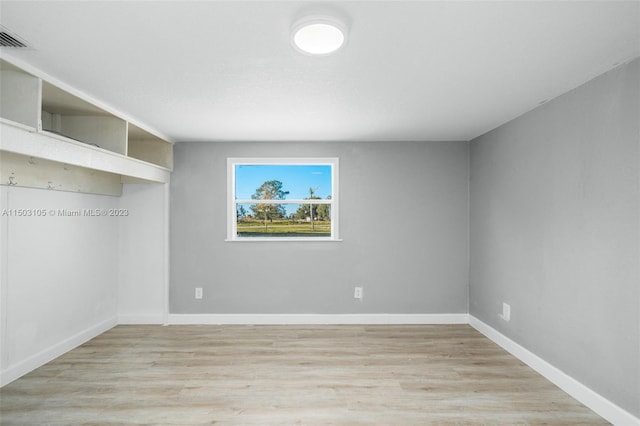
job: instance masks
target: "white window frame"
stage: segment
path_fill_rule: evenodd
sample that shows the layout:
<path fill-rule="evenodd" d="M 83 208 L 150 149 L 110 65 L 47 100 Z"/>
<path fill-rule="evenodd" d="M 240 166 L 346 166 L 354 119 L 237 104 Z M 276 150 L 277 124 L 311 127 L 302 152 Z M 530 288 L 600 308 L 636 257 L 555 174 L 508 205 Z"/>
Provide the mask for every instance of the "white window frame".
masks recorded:
<path fill-rule="evenodd" d="M 339 159 L 331 157 L 316 158 L 312 157 L 298 158 L 255 158 L 231 157 L 227 160 L 227 236 L 226 241 L 239 242 L 304 241 L 342 241 L 339 237 L 339 194 L 338 190 L 339 170 Z M 329 204 L 331 215 L 331 237 L 238 237 L 237 232 L 237 216 L 236 205 L 241 204 L 256 204 L 256 199 L 235 199 L 235 170 L 237 165 L 326 165 L 332 168 L 331 191 L 332 198 L 328 200 L 289 199 L 283 200 L 260 200 L 260 204 Z"/>

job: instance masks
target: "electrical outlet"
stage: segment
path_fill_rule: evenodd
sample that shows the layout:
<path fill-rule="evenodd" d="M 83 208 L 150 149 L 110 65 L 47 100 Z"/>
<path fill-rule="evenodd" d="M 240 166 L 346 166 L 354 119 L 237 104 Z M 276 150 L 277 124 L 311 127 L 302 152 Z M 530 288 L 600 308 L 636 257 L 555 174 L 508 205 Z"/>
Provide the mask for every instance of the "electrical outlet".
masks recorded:
<path fill-rule="evenodd" d="M 355 287 L 354 290 L 354 298 L 359 299 L 361 300 L 363 297 L 363 288 L 361 287 Z"/>
<path fill-rule="evenodd" d="M 203 297 L 203 289 L 200 287 L 196 288 L 195 289 L 195 299 L 202 299 Z"/>
<path fill-rule="evenodd" d="M 510 320 L 511 308 L 509 304 L 505 303 L 503 303 L 502 308 L 502 314 L 500 315 L 503 320 L 507 322 L 511 321 Z"/>

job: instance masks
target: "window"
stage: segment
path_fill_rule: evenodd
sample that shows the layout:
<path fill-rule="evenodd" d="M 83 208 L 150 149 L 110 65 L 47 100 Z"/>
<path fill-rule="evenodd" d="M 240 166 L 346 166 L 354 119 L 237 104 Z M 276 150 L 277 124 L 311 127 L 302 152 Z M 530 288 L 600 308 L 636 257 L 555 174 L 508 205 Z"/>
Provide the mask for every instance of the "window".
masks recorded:
<path fill-rule="evenodd" d="M 338 158 L 227 158 L 228 176 L 228 212 L 227 241 L 338 241 Z"/>

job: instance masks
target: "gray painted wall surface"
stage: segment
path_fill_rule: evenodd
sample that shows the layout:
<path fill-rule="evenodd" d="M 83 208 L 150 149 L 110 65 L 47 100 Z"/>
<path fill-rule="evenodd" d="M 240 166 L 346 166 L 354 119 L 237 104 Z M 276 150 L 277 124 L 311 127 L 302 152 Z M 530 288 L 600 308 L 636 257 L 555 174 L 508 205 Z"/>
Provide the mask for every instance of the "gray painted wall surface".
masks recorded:
<path fill-rule="evenodd" d="M 468 142 L 435 142 L 377 143 L 181 143 L 175 145 L 175 168 L 171 182 L 171 258 L 170 313 L 305 313 L 328 314 L 355 313 L 466 313 L 468 309 Z M 226 242 L 226 157 L 340 157 L 340 221 L 342 242 Z M 364 298 L 361 302 L 352 298 L 355 285 L 364 286 Z M 203 287 L 203 300 L 194 300 L 194 287 Z"/>
<path fill-rule="evenodd" d="M 636 60 L 603 75 L 572 91 L 471 142 L 471 210 L 470 313 L 636 416 L 640 416 L 640 194 L 640 124 L 640 61 Z M 507 323 L 498 318 L 503 300 L 511 305 L 511 321 Z"/>

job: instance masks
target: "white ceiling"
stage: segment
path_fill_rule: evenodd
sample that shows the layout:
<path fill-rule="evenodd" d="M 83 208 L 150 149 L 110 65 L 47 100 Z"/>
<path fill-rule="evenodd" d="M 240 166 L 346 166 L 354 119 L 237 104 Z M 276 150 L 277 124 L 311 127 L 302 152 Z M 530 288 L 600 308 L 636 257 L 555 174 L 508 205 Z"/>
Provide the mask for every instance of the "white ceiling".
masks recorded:
<path fill-rule="evenodd" d="M 192 1 L 0 1 L 0 23 L 29 42 L 33 49 L 2 49 L 3 56 L 26 63 L 106 103 L 134 120 L 176 141 L 276 141 L 469 140 L 488 131 L 624 62 L 640 55 L 640 1 L 613 2 L 438 1 Z M 299 17 L 320 13 L 347 21 L 348 45 L 333 56 L 312 57 L 301 54 L 290 45 L 290 28 Z"/>

